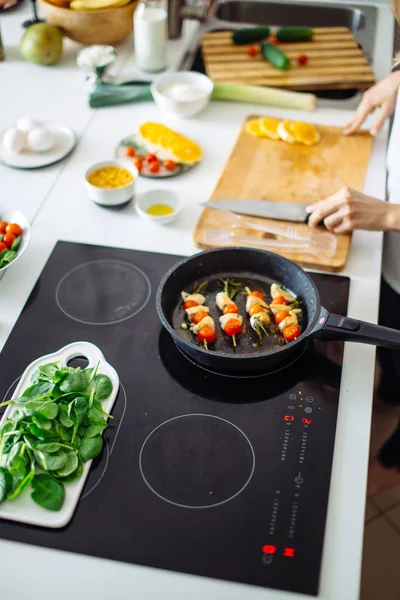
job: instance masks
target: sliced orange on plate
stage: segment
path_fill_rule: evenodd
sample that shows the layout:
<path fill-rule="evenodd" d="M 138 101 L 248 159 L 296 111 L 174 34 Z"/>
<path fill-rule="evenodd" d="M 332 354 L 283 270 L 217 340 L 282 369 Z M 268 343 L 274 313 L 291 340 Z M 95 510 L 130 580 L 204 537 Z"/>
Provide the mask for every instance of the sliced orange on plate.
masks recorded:
<path fill-rule="evenodd" d="M 202 150 L 199 145 L 194 142 L 190 140 L 182 139 L 184 140 L 179 140 L 169 146 L 169 149 L 177 161 L 184 164 L 194 164 L 200 161 L 202 157 Z"/>

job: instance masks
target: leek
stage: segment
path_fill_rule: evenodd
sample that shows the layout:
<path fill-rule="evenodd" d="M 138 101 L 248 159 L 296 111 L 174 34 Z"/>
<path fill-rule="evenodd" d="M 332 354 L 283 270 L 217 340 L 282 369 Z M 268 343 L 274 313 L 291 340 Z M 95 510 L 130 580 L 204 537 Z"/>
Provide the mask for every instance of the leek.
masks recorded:
<path fill-rule="evenodd" d="M 212 96 L 212 100 L 235 101 L 257 104 L 308 111 L 314 111 L 316 108 L 316 97 L 314 94 L 288 91 L 275 88 L 243 84 L 234 84 L 225 83 L 221 84 L 214 84 Z"/>

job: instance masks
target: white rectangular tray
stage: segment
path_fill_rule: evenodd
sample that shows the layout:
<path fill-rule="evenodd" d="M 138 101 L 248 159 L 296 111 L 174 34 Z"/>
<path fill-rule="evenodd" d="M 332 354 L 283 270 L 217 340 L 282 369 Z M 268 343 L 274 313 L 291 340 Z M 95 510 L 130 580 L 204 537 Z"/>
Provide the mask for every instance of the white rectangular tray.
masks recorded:
<path fill-rule="evenodd" d="M 55 512 L 45 509 L 33 501 L 31 497 L 31 486 L 28 486 L 16 500 L 6 501 L 0 505 L 0 518 L 41 526 L 56 528 L 64 527 L 71 519 L 77 505 L 82 490 L 88 475 L 92 461 L 91 459 L 84 464 L 82 476 L 78 480 L 65 484 L 65 498 L 63 506 L 60 511 Z M 30 364 L 24 372 L 12 397 L 15 398 L 21 396 L 23 391 L 30 385 L 32 375 L 39 366 L 49 362 L 60 361 L 64 367 L 73 357 L 85 357 L 89 360 L 88 368 L 95 367 L 99 362 L 98 373 L 107 375 L 111 379 L 113 386 L 113 392 L 108 398 L 102 401 L 104 412 L 111 413 L 119 388 L 119 377 L 114 368 L 106 362 L 104 356 L 98 347 L 91 343 L 82 341 L 72 343 L 53 353 L 39 358 Z M 6 418 L 13 413 L 16 407 L 11 404 L 7 408 L 0 422 L 0 426 Z"/>

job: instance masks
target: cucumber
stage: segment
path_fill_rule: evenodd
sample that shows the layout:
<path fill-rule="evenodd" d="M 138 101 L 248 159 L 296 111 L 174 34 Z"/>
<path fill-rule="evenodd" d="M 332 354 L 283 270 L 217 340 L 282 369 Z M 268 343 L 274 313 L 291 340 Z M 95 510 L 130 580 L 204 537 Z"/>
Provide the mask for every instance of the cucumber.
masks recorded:
<path fill-rule="evenodd" d="M 259 26 L 255 27 L 243 29 L 239 29 L 234 31 L 232 37 L 234 44 L 239 45 L 252 43 L 261 41 L 265 39 L 269 36 L 270 32 L 270 28 L 267 26 Z"/>
<path fill-rule="evenodd" d="M 290 66 L 290 60 L 278 47 L 271 43 L 266 41 L 261 44 L 261 51 L 264 58 L 268 61 L 277 69 L 283 70 L 287 70 Z"/>
<path fill-rule="evenodd" d="M 314 34 L 314 30 L 310 28 L 298 27 L 284 27 L 277 30 L 276 37 L 279 42 L 297 42 L 308 41 L 312 39 Z"/>

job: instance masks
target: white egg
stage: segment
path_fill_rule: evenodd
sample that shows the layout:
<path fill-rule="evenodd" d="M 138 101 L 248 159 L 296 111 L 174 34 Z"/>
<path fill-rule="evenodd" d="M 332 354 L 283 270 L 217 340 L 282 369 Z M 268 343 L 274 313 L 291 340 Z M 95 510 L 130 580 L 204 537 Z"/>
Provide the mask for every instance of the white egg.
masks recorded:
<path fill-rule="evenodd" d="M 30 132 L 27 137 L 27 142 L 30 149 L 36 152 L 45 152 L 50 150 L 54 146 L 55 140 L 53 133 L 49 130 L 41 127 L 37 127 Z"/>
<path fill-rule="evenodd" d="M 33 130 L 38 127 L 41 127 L 42 124 L 37 120 L 33 118 L 29 117 L 23 117 L 18 121 L 17 126 L 18 129 L 26 134 L 31 132 Z"/>
<path fill-rule="evenodd" d="M 6 149 L 13 152 L 19 153 L 24 149 L 25 143 L 25 134 L 16 128 L 11 128 L 6 131 L 3 136 L 3 144 Z"/>

